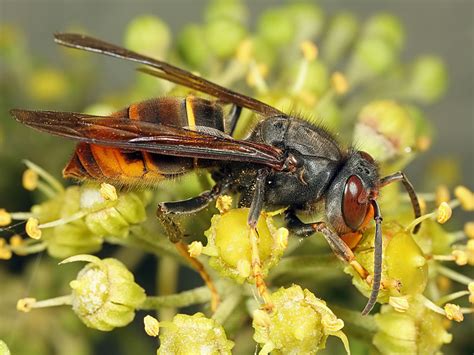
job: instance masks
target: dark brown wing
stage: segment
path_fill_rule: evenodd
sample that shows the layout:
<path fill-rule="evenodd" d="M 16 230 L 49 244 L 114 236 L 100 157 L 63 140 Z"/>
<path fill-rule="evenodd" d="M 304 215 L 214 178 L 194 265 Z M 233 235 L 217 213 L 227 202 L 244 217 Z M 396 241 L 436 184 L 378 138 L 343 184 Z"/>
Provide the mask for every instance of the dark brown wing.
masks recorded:
<path fill-rule="evenodd" d="M 136 62 L 152 67 L 163 73 L 160 77 L 170 81 L 210 95 L 216 97 L 224 102 L 247 108 L 266 116 L 282 115 L 283 113 L 275 108 L 248 96 L 238 93 L 195 75 L 187 71 L 166 63 L 137 53 L 109 43 L 85 35 L 77 34 L 55 34 L 55 41 L 59 44 L 70 47 L 103 54 Z"/>
<path fill-rule="evenodd" d="M 198 158 L 216 160 L 247 162 L 265 165 L 280 171 L 285 163 L 280 150 L 272 146 L 244 140 L 236 140 L 230 137 L 215 135 L 210 132 L 201 132 L 160 124 L 123 118 L 96 116 L 78 113 L 46 111 L 32 111 L 15 109 L 10 111 L 16 120 L 30 127 L 53 134 L 78 140 L 86 143 L 132 150 L 137 150 L 173 156 Z"/>

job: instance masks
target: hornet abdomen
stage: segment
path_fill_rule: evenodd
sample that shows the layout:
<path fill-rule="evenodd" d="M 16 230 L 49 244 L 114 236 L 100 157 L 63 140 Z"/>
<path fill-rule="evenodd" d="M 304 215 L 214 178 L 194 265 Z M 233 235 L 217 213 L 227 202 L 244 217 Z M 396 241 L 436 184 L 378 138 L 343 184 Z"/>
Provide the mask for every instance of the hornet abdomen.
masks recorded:
<path fill-rule="evenodd" d="M 161 180 L 178 176 L 201 166 L 200 162 L 196 159 L 157 154 L 139 151 L 133 151 L 80 142 L 77 146 L 73 156 L 63 171 L 64 177 L 82 180 L 90 179 L 109 182 L 120 185 L 148 185 L 157 183 Z M 157 98 L 131 105 L 125 109 L 112 113 L 109 117 L 126 118 L 178 127 L 185 127 L 193 131 L 197 127 L 209 127 L 224 132 L 224 114 L 221 106 L 215 102 L 192 96 L 188 96 L 184 98 L 170 97 Z"/>

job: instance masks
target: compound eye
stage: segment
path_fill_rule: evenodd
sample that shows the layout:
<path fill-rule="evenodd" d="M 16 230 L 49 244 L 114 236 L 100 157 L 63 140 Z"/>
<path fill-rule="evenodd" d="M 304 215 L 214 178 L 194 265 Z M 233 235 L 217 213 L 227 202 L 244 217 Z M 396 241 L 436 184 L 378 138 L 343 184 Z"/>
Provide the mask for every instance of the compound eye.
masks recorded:
<path fill-rule="evenodd" d="M 348 178 L 344 190 L 342 210 L 344 221 L 348 227 L 355 231 L 360 227 L 366 216 L 369 206 L 369 202 L 367 199 L 367 193 L 363 187 L 362 182 L 358 176 L 353 175 Z"/>

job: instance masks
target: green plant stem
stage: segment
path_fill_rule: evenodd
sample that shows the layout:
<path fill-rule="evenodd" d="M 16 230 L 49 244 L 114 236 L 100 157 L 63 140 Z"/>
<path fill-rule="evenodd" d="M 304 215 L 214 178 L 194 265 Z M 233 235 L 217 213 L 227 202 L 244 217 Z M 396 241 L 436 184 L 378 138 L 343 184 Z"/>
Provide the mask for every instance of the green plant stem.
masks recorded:
<path fill-rule="evenodd" d="M 163 296 L 151 296 L 147 297 L 143 304 L 138 309 L 145 310 L 155 310 L 162 307 L 185 307 L 196 304 L 201 304 L 210 301 L 211 297 L 210 290 L 204 286 L 176 294 Z"/>
<path fill-rule="evenodd" d="M 179 265 L 174 258 L 167 256 L 163 256 L 158 260 L 157 285 L 160 296 L 164 296 L 171 295 L 176 293 L 177 286 Z M 168 307 L 162 306 L 159 310 L 161 320 L 172 320 L 172 319 L 176 313 L 176 307 Z"/>
<path fill-rule="evenodd" d="M 316 270 L 327 269 L 343 269 L 343 264 L 332 254 L 325 254 L 321 255 L 307 255 L 286 257 L 282 259 L 279 263 L 271 272 L 268 279 L 274 279 L 280 276 L 285 275 L 291 274 L 296 272 L 300 273 L 305 270 L 311 269 L 313 273 L 318 271 Z"/>
<path fill-rule="evenodd" d="M 229 317 L 242 300 L 242 294 L 236 290 L 235 291 L 227 295 L 227 297 L 221 302 L 216 311 L 213 315 L 212 318 L 218 322 L 218 323 L 223 324 Z"/>

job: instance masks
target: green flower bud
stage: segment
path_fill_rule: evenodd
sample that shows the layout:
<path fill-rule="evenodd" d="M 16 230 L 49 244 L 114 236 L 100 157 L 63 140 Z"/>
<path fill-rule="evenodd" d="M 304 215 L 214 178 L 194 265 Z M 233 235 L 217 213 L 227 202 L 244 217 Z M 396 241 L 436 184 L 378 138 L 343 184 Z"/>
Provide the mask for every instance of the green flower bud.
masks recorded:
<path fill-rule="evenodd" d="M 359 25 L 358 21 L 354 15 L 346 12 L 338 13 L 332 18 L 324 38 L 322 45 L 321 55 L 327 63 L 334 64 L 343 58 L 353 43 L 359 29 Z"/>
<path fill-rule="evenodd" d="M 443 62 L 440 58 L 433 56 L 424 56 L 419 58 L 412 64 L 409 72 L 408 85 L 408 95 L 424 103 L 432 103 L 441 97 L 446 90 L 448 82 L 448 77 L 446 68 Z"/>
<path fill-rule="evenodd" d="M 391 44 L 380 38 L 361 38 L 357 43 L 354 51 L 347 68 L 347 75 L 349 82 L 351 82 L 353 86 L 383 73 L 392 67 L 396 64 L 398 54 Z"/>
<path fill-rule="evenodd" d="M 5 342 L 2 340 L 0 340 L 0 355 L 9 355 L 11 354 L 9 349 Z"/>
<path fill-rule="evenodd" d="M 32 99 L 40 101 L 57 101 L 63 99 L 68 95 L 69 89 L 69 84 L 67 79 L 63 72 L 57 70 L 52 68 L 42 68 L 32 72 L 31 76 L 29 78 L 29 83 L 26 85 L 28 92 Z"/>
<path fill-rule="evenodd" d="M 213 215 L 211 222 L 211 226 L 205 233 L 208 241 L 206 249 L 212 251 L 209 264 L 221 274 L 231 278 L 241 283 L 245 281 L 249 282 L 253 282 L 253 277 L 250 271 L 250 266 L 252 262 L 251 253 L 251 246 L 249 236 L 250 230 L 248 226 L 247 221 L 249 211 L 248 207 L 226 211 L 221 215 Z M 259 254 L 261 262 L 263 276 L 267 275 L 270 268 L 274 266 L 280 259 L 286 247 L 284 229 L 277 229 L 273 223 L 272 217 L 263 212 L 258 220 L 257 229 L 259 240 Z"/>
<path fill-rule="evenodd" d="M 185 62 L 193 68 L 200 68 L 204 66 L 209 59 L 210 53 L 208 45 L 203 39 L 204 37 L 204 30 L 201 26 L 194 24 L 188 24 L 180 33 L 177 42 L 178 52 Z"/>
<path fill-rule="evenodd" d="M 363 36 L 369 38 L 379 38 L 383 40 L 397 50 L 401 50 L 404 44 L 404 38 L 405 36 L 403 27 L 400 21 L 397 17 L 390 14 L 385 13 L 383 14 L 378 14 L 371 17 L 365 25 L 364 28 Z"/>
<path fill-rule="evenodd" d="M 56 226 L 42 230 L 42 240 L 46 243 L 48 254 L 56 258 L 63 258 L 82 253 L 92 253 L 101 249 L 103 240 L 100 236 L 94 235 L 86 225 L 83 219 L 76 219 L 67 223 L 60 223 Z M 80 201 L 81 199 L 81 187 L 73 186 L 66 189 L 64 193 L 58 195 L 54 198 L 32 208 L 32 213 L 36 216 L 42 224 L 68 218 L 81 211 Z"/>
<path fill-rule="evenodd" d="M 377 161 L 382 162 L 390 160 L 399 159 L 411 153 L 412 148 L 415 144 L 415 126 L 408 113 L 404 108 L 394 101 L 381 100 L 371 102 L 362 108 L 358 116 L 353 139 L 358 145 L 359 149 L 366 151 L 374 157 Z"/>
<path fill-rule="evenodd" d="M 258 20 L 258 34 L 264 38 L 269 43 L 274 46 L 282 46 L 287 45 L 291 41 L 292 41 L 295 35 L 295 29 L 293 21 L 288 15 L 284 9 L 280 8 L 273 8 L 265 11 Z"/>
<path fill-rule="evenodd" d="M 246 6 L 242 1 L 238 0 L 213 0 L 208 3 L 204 13 L 204 17 L 206 22 L 211 22 L 217 19 L 228 19 L 244 25 L 247 23 L 248 17 L 248 10 Z"/>
<path fill-rule="evenodd" d="M 238 22 L 227 19 L 215 19 L 205 25 L 204 32 L 205 40 L 207 43 L 211 52 L 219 58 L 226 58 L 231 57 L 235 53 L 238 46 L 246 35 L 246 29 Z"/>
<path fill-rule="evenodd" d="M 347 339 L 341 330 L 345 323 L 336 317 L 323 300 L 317 298 L 308 290 L 296 285 L 287 288 L 281 288 L 271 295 L 271 299 L 274 305 L 274 311 L 268 314 L 258 310 L 254 315 L 253 326 L 255 330 L 253 339 L 262 346 L 262 349 L 259 354 L 281 354 L 316 353 L 319 349 L 323 349 L 329 335 L 337 336 L 341 338 L 348 353 L 349 353 Z M 259 312 L 266 318 L 262 320 Z"/>
<path fill-rule="evenodd" d="M 313 39 L 319 35 L 324 25 L 324 14 L 320 7 L 308 2 L 299 2 L 297 3 L 291 3 L 283 7 L 282 11 L 286 13 L 288 17 L 292 20 L 295 30 L 295 39 L 297 43 L 309 39 Z"/>
<path fill-rule="evenodd" d="M 92 233 L 99 236 L 103 236 L 107 235 L 124 238 L 128 236 L 130 225 L 140 223 L 146 220 L 146 216 L 145 205 L 138 195 L 132 192 L 123 193 L 119 194 L 118 199 L 114 201 L 106 201 L 97 188 L 84 187 L 81 196 L 81 208 L 92 211 L 85 216 L 85 223 Z"/>
<path fill-rule="evenodd" d="M 157 17 L 148 15 L 140 16 L 131 21 L 127 27 L 124 40 L 125 46 L 130 49 L 153 57 L 163 58 L 167 54 L 171 39 L 171 34 L 167 24 Z"/>
<path fill-rule="evenodd" d="M 424 290 L 426 286 L 428 278 L 428 267 L 426 259 L 422 251 L 411 235 L 407 232 L 396 222 L 383 222 L 383 252 L 382 277 L 383 288 L 381 288 L 378 300 L 383 303 L 388 302 L 389 296 L 400 296 L 421 294 Z M 374 251 L 373 247 L 375 228 L 371 228 L 364 232 L 363 237 L 361 241 L 354 250 L 354 254 L 358 262 L 373 276 L 373 269 Z M 346 266 L 345 272 L 353 275 L 353 283 L 366 297 L 371 293 L 371 287 L 366 280 L 362 280 L 359 275 L 351 266 Z"/>
<path fill-rule="evenodd" d="M 225 332 L 222 326 L 212 319 L 207 318 L 201 313 L 197 313 L 191 316 L 183 314 L 178 314 L 174 316 L 171 324 L 163 324 L 164 329 L 160 331 L 160 347 L 157 351 L 157 355 L 166 354 L 190 354 L 195 353 L 218 354 L 231 354 L 234 343 L 227 339 Z"/>
<path fill-rule="evenodd" d="M 416 298 L 410 301 L 410 307 L 403 313 L 398 312 L 390 306 L 383 306 L 380 314 L 374 316 L 379 329 L 373 339 L 373 343 L 382 354 L 433 354 L 438 353 L 441 346 L 451 342 L 452 336 L 443 328 L 443 317 L 426 308 Z"/>
<path fill-rule="evenodd" d="M 78 261 L 84 261 L 89 262 L 78 274 L 76 279 L 70 283 L 72 290 L 72 306 L 73 310 L 85 325 L 91 328 L 103 331 L 109 331 L 117 327 L 122 327 L 127 325 L 134 319 L 135 313 L 135 309 L 143 303 L 146 297 L 144 291 L 139 285 L 135 283 L 133 274 L 119 261 L 115 259 L 109 258 L 103 260 L 91 255 L 76 255 L 65 260 L 61 263 L 66 263 Z"/>

